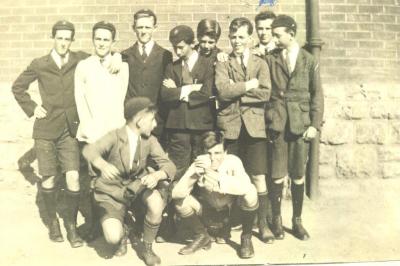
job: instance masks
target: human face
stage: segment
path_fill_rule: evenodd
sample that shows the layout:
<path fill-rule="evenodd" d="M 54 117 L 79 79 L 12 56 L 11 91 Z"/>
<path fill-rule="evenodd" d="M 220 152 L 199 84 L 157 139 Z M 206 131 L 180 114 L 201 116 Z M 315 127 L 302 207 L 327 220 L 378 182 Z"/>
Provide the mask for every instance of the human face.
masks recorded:
<path fill-rule="evenodd" d="M 144 17 L 137 19 L 133 28 L 136 34 L 137 38 L 140 43 L 145 44 L 149 42 L 152 38 L 153 33 L 156 28 L 154 24 L 154 18 L 152 17 Z"/>
<path fill-rule="evenodd" d="M 290 47 L 292 45 L 294 37 L 293 34 L 287 32 L 285 27 L 278 27 L 273 29 L 272 28 L 272 33 L 274 42 L 276 43 L 277 47 L 285 49 Z"/>
<path fill-rule="evenodd" d="M 210 55 L 213 49 L 215 49 L 216 45 L 216 41 L 215 39 L 210 37 L 206 35 L 205 35 L 199 39 L 199 42 L 200 54 L 205 55 Z"/>
<path fill-rule="evenodd" d="M 175 52 L 177 56 L 181 59 L 187 60 L 189 58 L 193 51 L 193 49 L 191 45 L 186 43 L 185 44 L 184 40 L 173 46 Z"/>
<path fill-rule="evenodd" d="M 140 116 L 137 122 L 137 126 L 139 129 L 141 135 L 148 137 L 152 134 L 151 133 L 157 125 L 157 123 L 155 117 L 155 112 L 143 112 Z"/>
<path fill-rule="evenodd" d="M 257 21 L 256 27 L 256 31 L 260 42 L 261 44 L 266 45 L 272 40 L 272 36 L 271 25 L 273 21 L 273 19 L 264 19 L 266 20 L 261 20 Z"/>
<path fill-rule="evenodd" d="M 112 38 L 112 34 L 110 30 L 100 28 L 95 31 L 93 39 L 93 43 L 95 50 L 96 55 L 100 57 L 101 58 L 103 58 L 109 54 L 114 43 L 114 41 Z"/>
<path fill-rule="evenodd" d="M 248 46 L 251 40 L 251 37 L 248 32 L 248 28 L 245 24 L 245 26 L 239 27 L 237 31 L 234 33 L 230 33 L 229 38 L 230 38 L 230 42 L 233 49 L 233 52 L 237 55 L 242 55 L 244 51 Z"/>
<path fill-rule="evenodd" d="M 72 31 L 68 30 L 57 30 L 54 37 L 54 48 L 57 53 L 58 54 L 62 57 L 64 57 L 68 52 L 73 40 L 72 35 Z"/>
<path fill-rule="evenodd" d="M 210 158 L 211 162 L 211 169 L 216 170 L 217 170 L 222 163 L 225 157 L 226 153 L 226 152 L 222 143 L 220 144 L 218 144 L 208 150 L 208 152 L 207 152 Z"/>

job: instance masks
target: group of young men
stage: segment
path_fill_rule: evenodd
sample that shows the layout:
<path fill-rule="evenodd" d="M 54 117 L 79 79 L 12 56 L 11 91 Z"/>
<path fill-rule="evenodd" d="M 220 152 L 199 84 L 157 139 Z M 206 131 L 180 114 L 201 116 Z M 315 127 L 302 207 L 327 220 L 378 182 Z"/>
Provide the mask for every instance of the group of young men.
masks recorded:
<path fill-rule="evenodd" d="M 310 140 L 315 138 L 321 125 L 323 110 L 323 98 L 317 61 L 296 42 L 297 25 L 293 18 L 267 11 L 259 13 L 255 19 L 255 29 L 259 38 L 259 45 L 252 47 L 253 24 L 246 17 L 235 18 L 229 25 L 229 38 L 233 51 L 228 55 L 216 47 L 222 31 L 216 20 L 203 19 L 197 26 L 197 45 L 194 31 L 187 25 L 176 26 L 170 31 L 169 39 L 178 58 L 174 63 L 172 53 L 158 45 L 151 36 L 157 27 L 157 17 L 150 9 L 143 9 L 135 13 L 132 27 L 137 37 L 137 43 L 120 53 L 112 52 L 116 34 L 115 25 L 101 20 L 93 26 L 92 37 L 95 53 L 74 52 L 69 49 L 74 39 L 75 30 L 73 24 L 67 21 L 59 21 L 51 28 L 55 46 L 48 55 L 35 59 L 11 86 L 15 98 L 26 114 L 35 117 L 33 136 L 41 180 L 41 191 L 49 218 L 49 236 L 52 241 L 62 242 L 63 238 L 56 212 L 57 176 L 61 172 L 66 179 L 65 196 L 67 208 L 63 216 L 68 240 L 72 247 L 81 247 L 84 242 L 76 229 L 76 220 L 81 192 L 80 179 L 91 179 L 93 211 L 88 220 L 93 229 L 100 223 L 106 241 L 116 247 L 115 256 L 126 255 L 129 230 L 125 223 L 128 210 L 138 205 L 145 208 L 143 217 L 135 217 L 143 220 L 143 251 L 139 254 L 147 265 L 161 264 L 161 260 L 152 247 L 163 219 L 163 213 L 167 208 L 169 218 L 179 217 L 181 224 L 191 230 L 193 240 L 178 252 L 185 255 L 210 247 L 213 235 L 218 243 L 224 243 L 230 236 L 230 218 L 235 208 L 242 226 L 240 258 L 249 258 L 255 255 L 251 239 L 256 215 L 260 239 L 267 243 L 284 238 L 281 214 L 281 203 L 284 178 L 288 175 L 292 180 L 291 186 L 293 207 L 293 235 L 302 240 L 308 239 L 309 235 L 302 225 L 301 217 L 303 201 L 305 168 Z M 35 103 L 27 92 L 30 84 L 37 80 L 42 103 Z M 86 160 L 89 175 L 83 175 L 81 153 Z M 216 230 L 206 222 L 210 209 Z M 90 230 L 86 237 L 90 240 L 95 237 L 96 230 Z"/>

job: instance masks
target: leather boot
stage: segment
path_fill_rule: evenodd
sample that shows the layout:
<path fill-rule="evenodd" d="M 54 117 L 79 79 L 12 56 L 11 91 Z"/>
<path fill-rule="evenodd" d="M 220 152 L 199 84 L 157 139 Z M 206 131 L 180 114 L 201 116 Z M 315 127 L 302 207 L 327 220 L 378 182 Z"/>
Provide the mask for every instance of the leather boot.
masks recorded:
<path fill-rule="evenodd" d="M 292 220 L 292 229 L 293 235 L 297 238 L 301 240 L 308 240 L 310 237 L 308 233 L 304 227 L 303 228 L 301 217 L 294 217 Z"/>
<path fill-rule="evenodd" d="M 210 236 L 206 233 L 201 234 L 197 235 L 196 235 L 193 241 L 181 249 L 178 253 L 182 255 L 185 255 L 192 254 L 198 250 L 200 249 L 204 249 L 207 250 L 211 248 L 211 240 Z"/>
<path fill-rule="evenodd" d="M 64 241 L 60 228 L 59 220 L 58 220 L 56 212 L 56 189 L 54 188 L 50 189 L 46 189 L 42 187 L 41 192 L 46 209 L 49 219 L 48 223 L 47 224 L 49 232 L 49 237 L 51 241 L 56 242 L 62 242 Z"/>
<path fill-rule="evenodd" d="M 274 243 L 274 235 L 271 231 L 266 220 L 266 218 L 259 218 L 258 223 L 258 227 L 261 241 L 262 241 L 265 243 L 270 244 Z"/>
<path fill-rule="evenodd" d="M 119 256 L 124 256 L 127 252 L 127 245 L 129 233 L 128 227 L 124 226 L 124 234 L 117 249 L 114 253 L 114 256 L 121 257 Z"/>
<path fill-rule="evenodd" d="M 279 216 L 274 216 L 273 219 L 273 224 L 271 229 L 273 234 L 274 234 L 275 238 L 276 239 L 280 240 L 284 239 L 284 232 L 282 224 L 282 218 L 279 214 Z"/>
<path fill-rule="evenodd" d="M 70 191 L 66 190 L 65 201 L 66 199 L 66 208 L 64 220 L 65 226 L 67 233 L 67 238 L 69 241 L 72 248 L 75 248 L 83 246 L 83 240 L 82 240 L 77 232 L 76 227 L 76 219 L 78 210 L 79 198 L 79 191 L 77 192 Z"/>
<path fill-rule="evenodd" d="M 144 261 L 146 265 L 151 266 L 159 264 L 161 264 L 161 260 L 160 258 L 157 254 L 156 255 L 152 249 L 152 243 L 143 242 L 144 246 L 144 249 L 142 254 L 142 258 Z"/>
<path fill-rule="evenodd" d="M 251 258 L 254 257 L 254 249 L 251 238 L 253 236 L 250 234 L 242 234 L 241 237 L 241 244 L 239 254 L 240 258 L 245 259 Z"/>

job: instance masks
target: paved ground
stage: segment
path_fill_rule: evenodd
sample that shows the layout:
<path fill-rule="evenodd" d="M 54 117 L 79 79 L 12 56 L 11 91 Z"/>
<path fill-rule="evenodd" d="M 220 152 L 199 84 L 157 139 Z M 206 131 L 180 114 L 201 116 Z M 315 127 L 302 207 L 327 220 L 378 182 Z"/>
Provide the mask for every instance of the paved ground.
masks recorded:
<path fill-rule="evenodd" d="M 210 251 L 202 251 L 190 256 L 181 256 L 176 253 L 182 245 L 176 244 L 155 244 L 155 250 L 161 257 L 164 265 L 248 264 L 336 262 L 388 260 L 400 260 L 400 180 L 363 180 L 321 181 L 321 195 L 319 200 L 315 202 L 306 201 L 303 218 L 312 238 L 305 242 L 299 241 L 288 233 L 283 241 L 277 241 L 272 245 L 267 245 L 254 238 L 256 256 L 248 261 L 239 259 L 234 248 L 228 245 L 214 245 Z M 106 259 L 112 253 L 101 237 L 86 247 L 71 250 L 68 243 L 51 243 L 47 237 L 47 230 L 41 219 L 36 200 L 36 186 L 26 180 L 20 172 L 0 169 L 0 208 L 2 215 L 0 226 L 1 265 L 83 265 L 87 266 L 102 265 L 144 265 L 131 247 L 126 257 Z M 291 206 L 288 200 L 284 204 L 284 225 L 290 227 Z M 233 232 L 232 241 L 239 244 L 239 232 Z M 3 158 L 7 158 L 7 150 L 2 150 Z"/>

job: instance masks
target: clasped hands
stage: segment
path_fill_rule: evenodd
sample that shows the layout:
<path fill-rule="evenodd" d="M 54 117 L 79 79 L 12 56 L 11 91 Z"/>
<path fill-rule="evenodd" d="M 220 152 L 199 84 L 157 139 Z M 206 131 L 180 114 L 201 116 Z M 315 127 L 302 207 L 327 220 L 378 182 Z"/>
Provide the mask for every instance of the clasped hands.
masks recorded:
<path fill-rule="evenodd" d="M 186 85 L 182 86 L 181 91 L 180 100 L 182 101 L 189 102 L 189 96 L 192 92 L 196 91 L 200 91 L 202 84 L 189 84 L 191 85 Z M 171 79 L 165 79 L 163 82 L 163 86 L 164 86 L 170 89 L 177 88 L 176 83 Z"/>
<path fill-rule="evenodd" d="M 219 173 L 211 168 L 211 162 L 209 156 L 210 155 L 199 155 L 194 161 L 193 165 L 194 165 L 196 176 L 197 179 L 198 177 L 198 182 L 197 182 L 199 186 L 205 188 L 207 191 L 211 192 L 218 191 L 219 187 Z"/>

